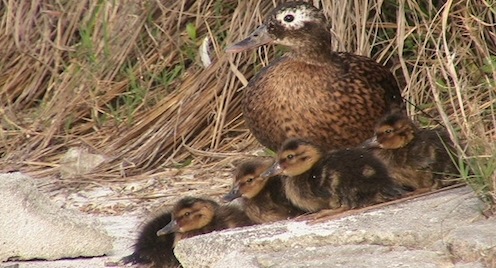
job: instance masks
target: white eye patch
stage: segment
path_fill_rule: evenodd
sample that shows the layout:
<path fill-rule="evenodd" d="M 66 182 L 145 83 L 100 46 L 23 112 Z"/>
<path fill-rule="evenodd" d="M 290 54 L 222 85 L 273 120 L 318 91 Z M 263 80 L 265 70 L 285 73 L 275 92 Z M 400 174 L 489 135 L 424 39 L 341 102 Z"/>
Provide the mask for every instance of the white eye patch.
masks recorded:
<path fill-rule="evenodd" d="M 312 10 L 307 9 L 303 7 L 299 9 L 288 9 L 280 11 L 276 16 L 276 20 L 283 26 L 288 29 L 294 30 L 304 27 L 305 22 L 314 21 L 315 19 L 312 15 Z"/>

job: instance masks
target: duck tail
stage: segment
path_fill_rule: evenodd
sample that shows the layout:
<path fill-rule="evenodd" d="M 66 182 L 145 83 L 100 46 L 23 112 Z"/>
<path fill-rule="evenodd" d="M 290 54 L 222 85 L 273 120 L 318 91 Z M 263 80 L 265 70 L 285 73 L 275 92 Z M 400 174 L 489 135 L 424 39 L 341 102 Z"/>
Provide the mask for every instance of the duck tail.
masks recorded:
<path fill-rule="evenodd" d="M 167 224 L 171 221 L 171 212 L 165 212 L 157 216 L 143 226 L 134 245 L 134 250 L 132 254 L 122 258 L 120 262 L 124 264 L 143 265 L 150 265 L 153 267 L 179 267 L 180 265 L 173 252 L 174 242 L 174 233 L 161 236 L 157 236 L 157 231 Z"/>

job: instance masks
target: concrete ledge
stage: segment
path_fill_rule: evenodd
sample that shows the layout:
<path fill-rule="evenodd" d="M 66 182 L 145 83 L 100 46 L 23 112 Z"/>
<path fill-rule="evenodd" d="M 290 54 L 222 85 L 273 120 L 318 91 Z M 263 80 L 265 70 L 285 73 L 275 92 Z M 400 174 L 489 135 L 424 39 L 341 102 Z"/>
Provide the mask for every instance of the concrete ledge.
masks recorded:
<path fill-rule="evenodd" d="M 494 221 L 482 220 L 480 213 L 483 206 L 468 187 L 462 187 L 356 215 L 313 225 L 302 222 L 289 221 L 240 229 L 235 229 L 204 235 L 181 241 L 175 249 L 176 256 L 185 267 L 231 267 L 235 264 L 243 264 L 243 267 L 367 267 L 374 266 L 374 262 L 388 260 L 386 267 L 454 267 L 469 262 L 473 266 L 486 262 L 467 250 L 462 250 L 462 241 L 471 241 L 468 246 L 474 253 L 487 255 L 496 253 L 494 234 Z M 489 233 L 483 233 L 480 240 L 464 228 L 480 233 L 487 228 Z M 483 228 L 475 230 L 471 225 L 476 219 Z M 446 242 L 452 236 L 453 246 L 449 248 Z M 455 265 L 452 254 L 456 254 L 455 258 L 459 263 Z"/>

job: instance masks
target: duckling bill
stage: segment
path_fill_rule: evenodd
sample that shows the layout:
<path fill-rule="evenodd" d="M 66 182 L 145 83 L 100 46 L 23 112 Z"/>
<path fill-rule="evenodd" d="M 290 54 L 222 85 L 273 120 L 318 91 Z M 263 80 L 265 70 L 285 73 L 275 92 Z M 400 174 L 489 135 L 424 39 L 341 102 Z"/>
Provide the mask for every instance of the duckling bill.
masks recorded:
<path fill-rule="evenodd" d="M 140 232 L 132 254 L 123 258 L 121 262 L 125 264 L 129 263 L 149 267 L 159 268 L 160 267 L 181 267 L 173 252 L 173 250 L 179 240 L 218 230 L 252 225 L 253 223 L 240 208 L 232 206 L 221 206 L 214 201 L 206 198 L 190 197 L 185 197 L 176 202 L 171 211 L 167 211 L 159 215 L 146 224 Z"/>
<path fill-rule="evenodd" d="M 241 198 L 243 208 L 248 217 L 253 221 L 260 224 L 293 218 L 305 213 L 293 205 L 286 197 L 283 182 L 285 178 L 278 176 L 269 179 L 259 176 L 264 172 L 274 163 L 274 159 L 269 157 L 258 157 L 253 159 L 245 160 L 236 167 L 233 185 L 230 192 L 224 196 L 224 200 L 231 201 L 237 198 Z"/>
<path fill-rule="evenodd" d="M 153 219 L 146 223 L 140 231 L 134 247 L 133 253 L 130 255 L 122 258 L 121 261 L 124 264 L 130 264 L 148 267 L 158 268 L 161 267 L 179 267 L 179 262 L 173 253 L 174 237 L 173 233 L 159 237 L 156 234 L 158 230 L 171 221 L 171 211 L 166 211 L 154 217 Z"/>
<path fill-rule="evenodd" d="M 374 123 L 384 114 L 393 108 L 405 111 L 399 88 L 393 74 L 383 66 L 369 58 L 348 53 L 333 52 L 331 48 L 331 34 L 328 29 L 326 19 L 322 11 L 305 2 L 286 2 L 275 8 L 258 28 L 247 38 L 227 48 L 227 52 L 236 53 L 267 44 L 275 44 L 288 47 L 289 51 L 282 57 L 273 61 L 252 78 L 245 89 L 242 104 L 243 113 L 247 126 L 261 144 L 273 150 L 277 150 L 287 138 L 300 137 L 328 150 L 338 149 L 358 145 L 373 135 Z"/>
<path fill-rule="evenodd" d="M 383 117 L 377 124 L 375 128 L 375 134 L 373 138 L 364 143 L 364 147 L 372 151 L 374 155 L 383 161 L 388 167 L 392 176 L 396 182 L 411 190 L 424 190 L 437 189 L 444 186 L 450 185 L 457 182 L 451 178 L 459 175 L 459 171 L 455 164 L 458 157 L 455 153 L 454 146 L 447 132 L 437 129 L 421 129 L 409 118 L 405 115 L 400 113 L 392 113 Z"/>
<path fill-rule="evenodd" d="M 174 245 L 179 241 L 183 239 L 215 231 L 238 227 L 248 226 L 254 224 L 242 210 L 235 206 L 221 206 L 212 200 L 192 197 L 185 197 L 177 202 L 172 209 L 171 221 L 156 232 L 157 237 L 174 233 Z"/>
<path fill-rule="evenodd" d="M 362 207 L 390 200 L 400 197 L 403 193 L 402 189 L 394 183 L 382 162 L 365 150 L 357 148 L 346 149 L 329 152 L 323 150 L 318 146 L 305 140 L 296 138 L 287 140 L 281 147 L 277 156 L 277 162 L 261 176 L 270 177 L 277 175 L 283 175 L 288 176 L 284 184 L 288 199 L 295 205 L 307 212 L 315 212 L 325 209 L 339 211 Z"/>

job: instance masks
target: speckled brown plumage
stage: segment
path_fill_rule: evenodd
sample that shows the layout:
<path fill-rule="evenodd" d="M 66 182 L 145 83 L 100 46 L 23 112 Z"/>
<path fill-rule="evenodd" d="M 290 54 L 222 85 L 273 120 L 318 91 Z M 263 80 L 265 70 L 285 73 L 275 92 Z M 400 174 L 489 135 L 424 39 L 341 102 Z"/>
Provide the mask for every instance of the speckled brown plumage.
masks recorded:
<path fill-rule="evenodd" d="M 185 197 L 178 201 L 174 206 L 172 210 L 171 222 L 157 232 L 158 236 L 174 233 L 175 237 L 174 244 L 183 239 L 211 232 L 225 229 L 252 225 L 253 223 L 240 208 L 231 205 L 221 206 L 212 200 L 194 197 Z"/>
<path fill-rule="evenodd" d="M 459 158 L 454 154 L 455 150 L 448 134 L 442 130 L 431 130 L 418 128 L 413 121 L 403 114 L 392 113 L 382 118 L 376 125 L 374 138 L 365 143 L 365 147 L 371 149 L 376 156 L 384 161 L 388 168 L 393 178 L 400 184 L 413 190 L 426 188 L 435 189 L 448 185 L 453 184 L 455 180 L 446 180 L 447 177 L 459 175 L 459 171 L 453 162 Z"/>
<path fill-rule="evenodd" d="M 357 208 L 394 199 L 401 196 L 403 192 L 401 188 L 395 185 L 389 176 L 386 168 L 381 161 L 376 158 L 369 152 L 360 148 L 338 150 L 330 152 L 325 152 L 315 144 L 299 139 L 288 139 L 281 147 L 278 153 L 277 162 L 266 172 L 261 176 L 268 177 L 278 174 L 289 175 L 285 182 L 286 195 L 293 204 L 308 212 L 314 212 L 324 209 L 336 210 Z"/>
<path fill-rule="evenodd" d="M 330 45 L 331 34 L 326 27 L 325 18 L 321 11 L 304 2 L 288 2 L 280 5 L 268 16 L 263 25 L 256 30 L 251 36 L 226 50 L 232 52 L 237 52 L 268 43 L 280 44 L 289 47 L 290 51 L 264 68 L 252 79 L 244 90 L 243 111 L 246 124 L 259 142 L 270 149 L 277 150 L 285 139 L 291 137 L 301 137 L 327 149 L 343 148 L 360 144 L 372 135 L 375 122 L 388 111 L 393 108 L 403 109 L 403 103 L 397 83 L 393 75 L 383 66 L 369 58 L 352 54 L 333 52 Z M 293 22 L 284 21 L 288 16 L 292 16 Z"/>
<path fill-rule="evenodd" d="M 225 195 L 226 200 L 230 201 L 241 196 L 243 208 L 245 212 L 251 220 L 259 224 L 283 220 L 295 217 L 304 213 L 304 212 L 294 206 L 286 197 L 283 183 L 284 177 L 280 176 L 275 176 L 272 178 L 262 178 L 260 175 L 264 172 L 274 163 L 274 159 L 269 157 L 258 157 L 253 159 L 245 160 L 236 167 L 233 186 L 229 194 Z"/>

